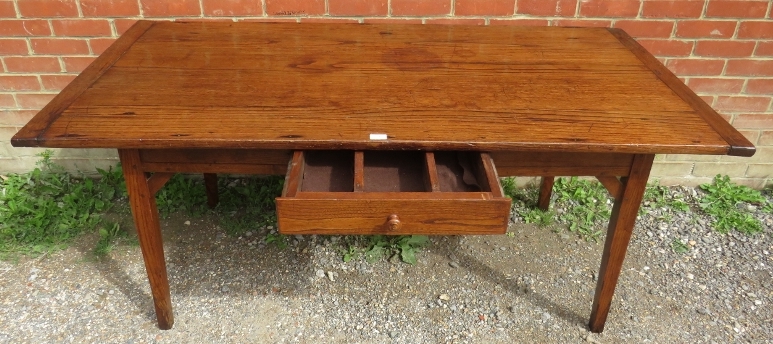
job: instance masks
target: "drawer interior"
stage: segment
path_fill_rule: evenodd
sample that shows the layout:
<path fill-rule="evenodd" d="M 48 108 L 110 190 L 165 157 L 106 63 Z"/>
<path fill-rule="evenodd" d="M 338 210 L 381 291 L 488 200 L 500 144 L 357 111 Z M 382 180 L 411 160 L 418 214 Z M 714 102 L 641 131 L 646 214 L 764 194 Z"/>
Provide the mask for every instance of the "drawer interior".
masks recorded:
<path fill-rule="evenodd" d="M 493 170 L 489 176 L 485 168 L 486 161 L 481 157 L 481 153 L 448 151 L 429 152 L 415 151 L 351 151 L 339 150 L 335 151 L 315 150 L 311 151 L 296 152 L 292 164 L 296 164 L 297 176 L 288 175 L 288 185 L 291 178 L 297 178 L 292 183 L 298 192 L 326 192 L 330 193 L 367 192 L 399 192 L 403 193 L 426 192 L 496 192 L 500 189 Z"/>

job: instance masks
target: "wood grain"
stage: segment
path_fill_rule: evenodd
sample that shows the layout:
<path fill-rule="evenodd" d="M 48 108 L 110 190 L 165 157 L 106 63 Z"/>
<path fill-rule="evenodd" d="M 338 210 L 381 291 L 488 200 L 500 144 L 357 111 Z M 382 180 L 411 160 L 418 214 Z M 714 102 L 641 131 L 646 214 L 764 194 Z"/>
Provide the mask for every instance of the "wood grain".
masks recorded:
<path fill-rule="evenodd" d="M 365 190 L 364 181 L 364 151 L 355 151 L 354 154 L 354 192 L 362 192 Z"/>
<path fill-rule="evenodd" d="M 161 172 L 157 172 L 152 174 L 148 179 L 147 177 L 147 183 L 151 194 L 155 195 L 166 183 L 170 179 L 174 176 L 174 173 Z"/>
<path fill-rule="evenodd" d="M 598 333 L 603 331 L 616 285 L 621 271 L 623 262 L 632 233 L 653 161 L 655 155 L 636 155 L 632 164 L 630 176 L 623 178 L 623 187 L 620 197 L 616 198 L 614 203 L 606 237 L 596 289 L 589 324 L 591 331 Z"/>
<path fill-rule="evenodd" d="M 597 180 L 605 187 L 612 197 L 616 199 L 619 198 L 623 187 L 621 181 L 617 177 L 609 176 L 596 176 Z"/>
<path fill-rule="evenodd" d="M 554 176 L 542 176 L 541 180 L 538 199 L 537 205 L 539 209 L 545 211 L 549 210 L 551 197 L 554 184 L 555 178 Z"/>
<path fill-rule="evenodd" d="M 388 149 L 658 153 L 727 154 L 731 145 L 704 119 L 718 116 L 676 95 L 634 52 L 604 28 L 384 25 L 192 22 L 186 23 L 158 22 L 136 41 L 116 63 L 66 108 L 42 111 L 38 122 L 51 122 L 34 144 L 52 147 L 322 149 Z M 740 141 L 733 141 L 734 152 L 753 147 Z M 388 140 L 369 140 L 372 133 L 387 133 Z M 22 132 L 15 142 L 21 145 L 31 143 Z M 47 112 L 58 112 L 50 118 Z"/>
<path fill-rule="evenodd" d="M 213 173 L 203 173 L 204 179 L 205 187 L 207 198 L 207 204 L 210 209 L 214 209 L 219 202 L 219 196 L 217 178 L 217 174 Z"/>
<path fill-rule="evenodd" d="M 613 28 L 607 29 L 625 46 L 643 62 L 658 78 L 687 103 L 696 110 L 696 113 L 708 123 L 729 145 L 728 155 L 743 156 L 752 157 L 756 150 L 748 139 L 732 127 L 729 123 L 716 113 L 714 109 L 701 98 L 698 96 L 677 77 L 628 34 L 621 29 Z"/>
<path fill-rule="evenodd" d="M 595 176 L 600 175 L 623 176 L 628 175 L 633 155 L 629 154 L 605 153 L 571 153 L 544 151 L 540 152 L 524 152 L 513 151 L 509 152 L 491 152 L 490 154 L 496 165 L 498 174 L 502 177 L 509 176 Z"/>
<path fill-rule="evenodd" d="M 157 208 L 154 193 L 152 193 L 144 172 L 141 168 L 140 156 L 138 150 L 130 150 L 120 149 L 118 150 L 134 220 L 154 303 L 158 326 L 163 330 L 170 329 L 174 322 L 170 293 Z"/>
<path fill-rule="evenodd" d="M 441 235 L 504 234 L 507 228 L 509 217 L 510 199 L 500 199 L 485 200 L 477 199 L 414 199 L 406 198 L 394 199 L 378 196 L 370 199 L 346 199 L 342 198 L 332 199 L 327 198 L 308 199 L 282 197 L 277 199 L 277 212 L 279 231 L 284 234 L 308 234 L 365 235 L 373 234 L 404 235 L 410 234 Z M 387 225 L 388 217 L 393 214 L 397 214 L 402 225 L 398 230 L 390 230 Z M 352 195 L 361 195 L 365 193 L 348 193 Z M 438 193 L 427 192 L 434 195 Z"/>
<path fill-rule="evenodd" d="M 435 159 L 434 152 L 425 152 L 425 176 L 424 174 L 425 181 L 425 185 L 427 190 L 433 192 L 440 192 L 440 186 L 438 180 L 438 174 L 437 167 Z"/>
<path fill-rule="evenodd" d="M 45 146 L 45 140 L 41 138 L 52 124 L 61 114 L 66 109 L 110 69 L 117 60 L 121 58 L 142 35 L 153 26 L 155 22 L 145 21 L 138 21 L 118 39 L 59 93 L 28 123 L 11 139 L 12 145 L 19 147 L 23 146 L 30 147 Z"/>

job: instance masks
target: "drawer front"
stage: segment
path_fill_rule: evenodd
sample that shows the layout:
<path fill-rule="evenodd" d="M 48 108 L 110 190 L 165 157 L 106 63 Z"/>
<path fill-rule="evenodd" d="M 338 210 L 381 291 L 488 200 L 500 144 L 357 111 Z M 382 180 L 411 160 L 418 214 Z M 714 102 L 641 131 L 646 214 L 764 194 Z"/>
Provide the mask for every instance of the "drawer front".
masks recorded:
<path fill-rule="evenodd" d="M 511 199 L 504 198 L 492 159 L 485 153 L 463 152 L 383 152 L 297 151 L 290 163 L 283 193 L 276 201 L 279 232 L 287 234 L 362 235 L 372 234 L 389 235 L 423 234 L 428 235 L 505 234 L 509 221 Z"/>
<path fill-rule="evenodd" d="M 502 234 L 506 232 L 509 220 L 510 200 L 502 198 L 493 199 L 382 199 L 376 192 L 373 199 L 330 199 L 278 198 L 277 203 L 278 226 L 282 234 L 332 234 L 341 235 L 350 234 L 361 235 L 370 234 L 403 235 L 415 234 L 434 235 L 489 234 Z"/>

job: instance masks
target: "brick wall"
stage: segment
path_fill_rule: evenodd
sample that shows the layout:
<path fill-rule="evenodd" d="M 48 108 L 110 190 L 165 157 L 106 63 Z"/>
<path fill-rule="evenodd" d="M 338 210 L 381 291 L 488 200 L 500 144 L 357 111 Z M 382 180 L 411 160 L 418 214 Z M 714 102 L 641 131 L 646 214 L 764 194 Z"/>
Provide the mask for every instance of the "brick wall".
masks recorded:
<path fill-rule="evenodd" d="M 32 168 L 37 150 L 13 148 L 8 141 L 13 134 L 137 19 L 173 20 L 177 19 L 274 20 L 305 22 L 331 21 L 368 23 L 391 22 L 422 24 L 566 26 L 598 26 L 623 28 L 656 56 L 691 88 L 758 146 L 758 153 L 752 158 L 669 155 L 658 156 L 653 176 L 665 184 L 695 184 L 705 182 L 718 173 L 727 174 L 739 182 L 759 188 L 773 181 L 773 1 L 678 0 L 300 0 L 0 0 L 0 172 L 22 172 Z M 94 167 L 115 163 L 115 150 L 60 150 L 56 156 L 67 168 L 93 171 Z"/>

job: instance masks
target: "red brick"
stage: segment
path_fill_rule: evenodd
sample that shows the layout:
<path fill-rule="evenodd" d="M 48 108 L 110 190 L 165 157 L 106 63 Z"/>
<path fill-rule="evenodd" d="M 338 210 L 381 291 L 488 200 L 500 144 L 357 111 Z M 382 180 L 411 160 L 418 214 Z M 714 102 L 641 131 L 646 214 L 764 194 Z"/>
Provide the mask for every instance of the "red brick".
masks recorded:
<path fill-rule="evenodd" d="M 12 95 L 10 94 L 0 94 L 0 108 L 3 109 L 16 108 L 17 106 L 15 101 Z"/>
<path fill-rule="evenodd" d="M 81 8 L 83 15 L 87 17 L 91 16 L 104 17 L 113 17 L 136 16 L 140 14 L 138 1 L 134 0 L 80 0 Z"/>
<path fill-rule="evenodd" d="M 76 75 L 72 74 L 56 74 L 52 75 L 40 75 L 41 80 L 44 90 L 51 91 L 60 91 L 73 80 L 75 79 Z"/>
<path fill-rule="evenodd" d="M 28 55 L 28 50 L 26 40 L 22 39 L 8 39 L 0 38 L 0 55 Z"/>
<path fill-rule="evenodd" d="M 37 77 L 33 76 L 7 75 L 0 75 L 0 91 L 35 91 L 40 90 L 40 84 L 38 81 Z"/>
<path fill-rule="evenodd" d="M 116 30 L 117 35 L 121 35 L 127 31 L 130 27 L 134 25 L 137 21 L 136 19 L 116 19 L 115 18 L 114 23 Z"/>
<path fill-rule="evenodd" d="M 576 9 L 577 0 L 517 0 L 517 6 L 516 13 L 521 14 L 540 16 L 574 17 Z"/>
<path fill-rule="evenodd" d="M 89 49 L 86 40 L 80 39 L 65 39 L 35 38 L 30 40 L 33 52 L 36 54 L 49 54 L 53 55 L 72 54 L 89 54 Z"/>
<path fill-rule="evenodd" d="M 202 0 L 202 5 L 203 11 L 205 16 L 237 16 L 258 15 L 262 15 L 262 2 L 259 0 Z"/>
<path fill-rule="evenodd" d="M 17 92 L 16 96 L 18 107 L 24 109 L 40 109 L 50 102 L 55 96 L 55 94 L 18 94 Z"/>
<path fill-rule="evenodd" d="M 465 19 L 459 18 L 440 18 L 436 19 L 426 19 L 425 22 L 427 24 L 436 24 L 459 25 L 485 25 L 485 20 L 481 18 L 482 19 L 477 19 L 469 18 Z"/>
<path fill-rule="evenodd" d="M 773 95 L 773 79 L 749 79 L 747 83 L 746 89 L 745 93 L 750 94 L 764 94 Z"/>
<path fill-rule="evenodd" d="M 0 36 L 49 36 L 51 33 L 47 20 L 0 20 Z"/>
<path fill-rule="evenodd" d="M 607 20 L 579 20 L 561 19 L 553 20 L 553 26 L 576 27 L 611 27 L 613 21 Z"/>
<path fill-rule="evenodd" d="M 549 26 L 549 20 L 533 19 L 492 19 L 488 20 L 490 25 L 501 25 L 524 26 Z"/>
<path fill-rule="evenodd" d="M 6 57 L 4 59 L 8 72 L 30 72 L 34 73 L 39 72 L 60 72 L 60 65 L 58 59 L 54 57 L 25 56 L 23 57 Z"/>
<path fill-rule="evenodd" d="M 399 16 L 415 16 L 438 15 L 446 15 L 450 14 L 451 0 L 392 0 L 391 3 L 392 15 Z"/>
<path fill-rule="evenodd" d="M 773 41 L 766 42 L 762 41 L 758 41 L 756 50 L 755 51 L 754 55 L 757 56 L 773 56 Z"/>
<path fill-rule="evenodd" d="M 78 12 L 76 2 L 75 0 L 19 0 L 17 2 L 20 14 L 24 17 L 78 17 Z"/>
<path fill-rule="evenodd" d="M 674 21 L 653 21 L 631 20 L 617 20 L 614 25 L 616 28 L 620 28 L 624 30 L 633 37 L 658 38 L 670 38 L 674 25 Z"/>
<path fill-rule="evenodd" d="M 771 97 L 758 97 L 736 96 L 719 96 L 714 107 L 717 111 L 738 112 L 763 112 L 767 110 L 771 102 Z"/>
<path fill-rule="evenodd" d="M 585 0 L 580 2 L 579 15 L 585 17 L 635 17 L 638 15 L 640 4 L 640 0 Z"/>
<path fill-rule="evenodd" d="M 759 138 L 757 142 L 757 145 L 762 146 L 769 146 L 773 145 L 773 131 L 762 131 Z"/>
<path fill-rule="evenodd" d="M 718 75 L 721 73 L 724 66 L 724 60 L 714 59 L 669 59 L 665 66 L 675 74 L 680 76 L 695 75 Z"/>
<path fill-rule="evenodd" d="M 269 15 L 290 15 L 294 16 L 313 15 L 320 15 L 325 13 L 325 4 L 324 0 L 265 0 L 266 13 Z"/>
<path fill-rule="evenodd" d="M 0 126 L 6 125 L 17 126 L 21 126 L 27 123 L 36 115 L 38 111 L 32 110 L 17 110 L 11 111 L 8 110 L 4 111 L 0 111 Z"/>
<path fill-rule="evenodd" d="M 712 93 L 725 94 L 740 93 L 744 83 L 744 79 L 729 79 L 707 78 L 690 78 L 687 84 L 695 93 Z"/>
<path fill-rule="evenodd" d="M 733 36 L 737 23 L 736 21 L 719 21 L 697 20 L 685 20 L 677 22 L 675 37 L 690 38 L 729 38 Z"/>
<path fill-rule="evenodd" d="M 514 14 L 515 0 L 456 0 L 455 5 L 455 16 L 462 16 L 472 15 L 476 16 L 509 16 Z"/>
<path fill-rule="evenodd" d="M 699 40 L 696 45 L 695 51 L 695 55 L 709 57 L 747 57 L 751 55 L 755 47 L 755 42 L 751 41 L 730 41 L 726 40 L 722 41 L 712 40 Z"/>
<path fill-rule="evenodd" d="M 422 24 L 422 19 L 412 18 L 365 18 L 364 21 L 365 24 L 396 24 L 394 23 L 401 24 Z"/>
<path fill-rule="evenodd" d="M 747 0 L 741 1 L 733 0 L 729 1 L 719 0 L 709 0 L 709 1 L 706 11 L 706 17 L 720 17 L 743 18 L 765 18 L 768 7 L 768 1 L 755 1 Z"/>
<path fill-rule="evenodd" d="M 14 5 L 12 1 L 0 1 L 0 18 L 16 18 L 16 11 L 14 7 Z"/>
<path fill-rule="evenodd" d="M 690 41 L 666 40 L 653 40 L 641 39 L 637 42 L 640 44 L 652 54 L 656 56 L 689 56 L 693 50 L 694 43 Z"/>
<path fill-rule="evenodd" d="M 62 59 L 65 65 L 65 71 L 73 73 L 80 73 L 96 58 L 92 57 L 63 57 Z"/>
<path fill-rule="evenodd" d="M 93 54 L 98 55 L 103 53 L 115 40 L 114 38 L 95 38 L 89 40 L 89 44 L 91 48 Z"/>
<path fill-rule="evenodd" d="M 140 0 L 142 8 L 143 14 L 146 17 L 158 17 L 181 16 L 197 16 L 201 14 L 198 0 Z"/>
<path fill-rule="evenodd" d="M 322 18 L 300 18 L 301 23 L 359 23 L 359 19 L 349 18 L 343 18 L 326 17 Z"/>
<path fill-rule="evenodd" d="M 388 12 L 388 0 L 328 0 L 328 11 L 330 15 L 339 15 L 344 16 L 349 15 L 353 16 L 374 15 L 386 15 Z"/>
<path fill-rule="evenodd" d="M 773 115 L 767 114 L 740 114 L 735 116 L 735 118 L 732 124 L 736 128 L 764 129 L 773 128 Z"/>
<path fill-rule="evenodd" d="M 242 22 L 286 22 L 284 23 L 291 22 L 298 22 L 298 19 L 294 18 L 278 17 L 274 17 L 258 18 L 252 17 L 254 18 L 245 18 L 241 19 L 237 18 L 237 21 Z"/>
<path fill-rule="evenodd" d="M 54 34 L 58 36 L 111 36 L 112 32 L 110 24 L 107 20 L 52 20 L 51 22 L 54 29 Z"/>
<path fill-rule="evenodd" d="M 705 103 L 711 106 L 713 104 L 715 97 L 716 96 L 706 95 L 703 95 L 699 96 Z M 727 121 L 727 118 L 723 116 L 723 119 L 724 117 Z"/>
<path fill-rule="evenodd" d="M 696 1 L 692 0 L 687 1 L 683 0 L 670 1 L 664 0 L 657 0 L 651 1 L 647 0 L 642 2 L 642 17 L 657 18 L 698 18 L 702 14 L 704 2 L 703 0 Z"/>
<path fill-rule="evenodd" d="M 752 38 L 773 39 L 773 21 L 741 21 L 740 24 L 737 37 L 740 38 Z"/>
<path fill-rule="evenodd" d="M 728 64 L 725 73 L 727 75 L 759 76 L 773 76 L 773 60 L 728 60 Z"/>

